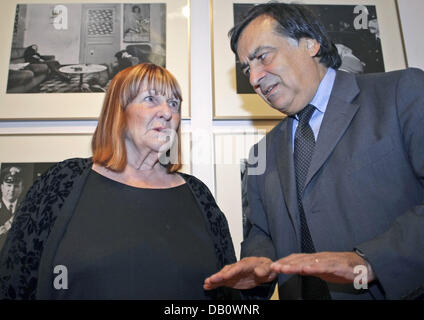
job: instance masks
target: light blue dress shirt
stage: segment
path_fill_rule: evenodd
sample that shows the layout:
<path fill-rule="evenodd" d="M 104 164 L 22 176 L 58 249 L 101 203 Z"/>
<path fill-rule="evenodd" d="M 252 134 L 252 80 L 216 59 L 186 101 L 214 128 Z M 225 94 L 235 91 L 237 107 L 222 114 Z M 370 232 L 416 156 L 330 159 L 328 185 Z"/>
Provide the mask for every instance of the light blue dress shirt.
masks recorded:
<path fill-rule="evenodd" d="M 326 73 L 320 84 L 314 97 L 310 103 L 316 107 L 316 108 L 309 122 L 309 124 L 314 134 L 315 142 L 317 139 L 321 124 L 325 113 L 332 90 L 336 76 L 336 72 L 333 68 L 329 68 Z M 298 116 L 296 115 L 293 120 L 292 143 L 292 151 L 294 151 L 294 142 L 295 134 L 298 123 Z"/>

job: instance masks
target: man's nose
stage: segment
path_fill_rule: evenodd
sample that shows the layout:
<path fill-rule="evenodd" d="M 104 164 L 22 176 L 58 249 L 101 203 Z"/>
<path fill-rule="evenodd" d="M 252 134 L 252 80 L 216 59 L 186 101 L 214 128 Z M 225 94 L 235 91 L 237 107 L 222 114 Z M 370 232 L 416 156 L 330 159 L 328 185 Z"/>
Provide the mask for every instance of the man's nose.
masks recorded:
<path fill-rule="evenodd" d="M 249 77 L 249 81 L 251 85 L 255 90 L 260 86 L 261 80 L 265 77 L 265 73 L 263 69 L 261 68 L 255 67 L 251 67 Z"/>

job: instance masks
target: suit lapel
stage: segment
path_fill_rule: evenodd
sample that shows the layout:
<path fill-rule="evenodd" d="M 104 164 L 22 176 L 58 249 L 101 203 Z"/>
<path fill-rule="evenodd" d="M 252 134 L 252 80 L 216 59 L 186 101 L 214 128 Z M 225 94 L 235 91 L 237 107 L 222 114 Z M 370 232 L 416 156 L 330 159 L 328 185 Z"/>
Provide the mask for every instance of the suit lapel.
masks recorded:
<path fill-rule="evenodd" d="M 338 71 L 331 95 L 320 129 L 314 152 L 307 177 L 305 183 L 305 189 L 311 180 L 328 158 L 345 132 L 357 111 L 360 105 L 353 103 L 354 98 L 359 94 L 359 89 L 354 75 Z"/>
<path fill-rule="evenodd" d="M 297 203 L 296 184 L 294 171 L 294 167 L 292 147 L 292 131 L 293 119 L 288 117 L 287 120 L 282 123 L 281 129 L 281 134 L 274 137 L 275 141 L 272 142 L 278 147 L 272 149 L 277 151 L 274 155 L 276 159 L 277 167 L 284 197 L 290 217 L 295 229 L 297 235 L 299 235 L 298 207 Z"/>
<path fill-rule="evenodd" d="M 331 95 L 318 137 L 314 153 L 306 180 L 305 185 L 305 189 L 311 180 L 328 158 L 348 127 L 359 107 L 359 105 L 353 102 L 354 98 L 358 95 L 359 89 L 354 75 L 338 71 Z M 287 118 L 287 120 L 282 122 L 279 134 L 275 135 L 272 144 L 272 150 L 279 150 L 274 154 L 276 162 L 284 198 L 287 205 L 287 209 L 296 232 L 298 239 L 300 235 L 299 219 L 294 168 L 294 162 L 292 148 L 292 134 L 293 118 Z"/>

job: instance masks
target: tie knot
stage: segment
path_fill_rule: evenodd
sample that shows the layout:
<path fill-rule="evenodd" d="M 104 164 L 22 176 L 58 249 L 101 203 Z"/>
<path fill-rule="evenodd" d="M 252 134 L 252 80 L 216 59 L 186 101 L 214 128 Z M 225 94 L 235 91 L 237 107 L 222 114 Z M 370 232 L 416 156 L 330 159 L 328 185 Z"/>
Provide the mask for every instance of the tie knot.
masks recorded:
<path fill-rule="evenodd" d="M 312 115 L 315 110 L 315 108 L 313 105 L 309 104 L 297 114 L 299 119 L 299 122 L 302 124 L 308 124 L 310 119 Z"/>

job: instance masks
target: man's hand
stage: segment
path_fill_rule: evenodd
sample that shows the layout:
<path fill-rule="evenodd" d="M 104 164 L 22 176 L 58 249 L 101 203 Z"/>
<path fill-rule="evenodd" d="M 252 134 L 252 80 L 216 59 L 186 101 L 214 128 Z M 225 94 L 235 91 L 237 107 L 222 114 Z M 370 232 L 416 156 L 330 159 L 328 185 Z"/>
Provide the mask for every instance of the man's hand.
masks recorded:
<path fill-rule="evenodd" d="M 355 266 L 362 265 L 367 267 L 368 273 L 368 282 L 375 280 L 375 275 L 369 263 L 357 254 L 353 252 L 319 252 L 321 253 L 305 254 L 292 254 L 273 263 L 270 267 L 275 273 L 296 274 L 318 277 L 325 281 L 333 283 L 352 283 L 357 275 L 354 271 Z"/>
<path fill-rule="evenodd" d="M 237 289 L 251 289 L 263 283 L 270 282 L 276 278 L 277 274 L 271 270 L 270 265 L 272 264 L 272 260 L 264 257 L 247 257 L 233 264 L 226 266 L 216 273 L 205 279 L 204 286 L 204 290 L 211 290 L 221 286 L 225 286 Z"/>

